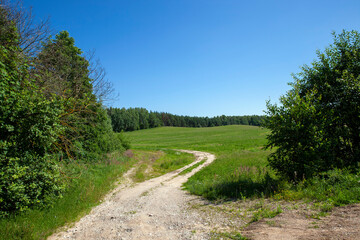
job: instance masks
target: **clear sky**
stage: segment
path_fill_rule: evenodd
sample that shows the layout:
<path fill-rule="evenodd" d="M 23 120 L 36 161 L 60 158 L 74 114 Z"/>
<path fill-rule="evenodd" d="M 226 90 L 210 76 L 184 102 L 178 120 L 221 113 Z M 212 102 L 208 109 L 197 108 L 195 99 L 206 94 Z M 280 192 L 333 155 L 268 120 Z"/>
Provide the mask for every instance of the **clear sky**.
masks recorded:
<path fill-rule="evenodd" d="M 110 105 L 114 107 L 144 107 L 149 110 L 170 112 L 174 114 L 195 116 L 242 115 L 263 114 L 266 100 L 275 101 L 290 88 L 287 83 L 292 81 L 290 74 L 299 72 L 301 65 L 311 63 L 316 57 L 316 49 L 323 49 L 332 42 L 331 31 L 352 30 L 360 30 L 360 0 L 324 0 L 299 1 L 286 0 L 282 1 L 198 0 L 63 0 L 59 1 L 39 0 L 23 0 L 25 6 L 33 6 L 33 10 L 37 18 L 51 17 L 51 25 L 56 31 L 67 30 L 75 40 L 76 45 L 84 51 L 95 49 L 98 57 L 107 71 L 107 79 L 113 83 L 119 98 Z"/>

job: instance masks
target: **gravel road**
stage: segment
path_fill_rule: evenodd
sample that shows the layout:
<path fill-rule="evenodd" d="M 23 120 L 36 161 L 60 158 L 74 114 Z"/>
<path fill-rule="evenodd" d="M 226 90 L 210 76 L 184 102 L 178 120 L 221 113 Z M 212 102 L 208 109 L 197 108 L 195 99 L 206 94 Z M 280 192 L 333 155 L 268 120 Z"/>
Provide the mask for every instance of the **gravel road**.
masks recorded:
<path fill-rule="evenodd" d="M 181 189 L 182 184 L 191 176 L 205 166 L 209 164 L 215 159 L 214 155 L 209 153 L 196 151 L 180 150 L 196 155 L 196 161 L 182 168 L 159 177 L 151 179 L 141 183 L 135 184 L 131 182 L 130 177 L 134 169 L 131 170 L 125 174 L 123 179 L 118 187 L 106 196 L 103 202 L 92 210 L 89 215 L 84 217 L 72 227 L 51 236 L 47 239 L 139 239 L 208 239 L 211 228 L 205 220 L 195 211 L 188 207 L 191 202 L 198 198 L 189 194 L 185 191 Z M 205 163 L 194 169 L 190 172 L 184 175 L 178 175 L 181 171 L 204 159 L 206 159 Z"/>

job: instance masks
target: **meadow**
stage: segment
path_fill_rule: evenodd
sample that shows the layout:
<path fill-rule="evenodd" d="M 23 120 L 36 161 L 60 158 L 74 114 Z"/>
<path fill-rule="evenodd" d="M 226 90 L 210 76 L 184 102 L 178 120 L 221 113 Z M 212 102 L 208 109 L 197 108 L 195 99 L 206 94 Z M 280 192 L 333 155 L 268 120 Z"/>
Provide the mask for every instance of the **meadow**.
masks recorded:
<path fill-rule="evenodd" d="M 216 160 L 210 165 L 192 176 L 183 186 L 191 193 L 202 196 L 211 200 L 249 199 L 269 197 L 274 199 L 291 201 L 296 200 L 302 200 L 319 203 L 321 211 L 326 212 L 330 211 L 332 207 L 355 203 L 360 201 L 360 174 L 351 173 L 345 170 L 333 170 L 295 184 L 279 178 L 272 169 L 268 166 L 267 157 L 272 151 L 263 147 L 267 141 L 266 137 L 270 130 L 261 127 L 241 125 L 226 126 L 206 128 L 192 128 L 164 127 L 124 133 L 132 143 L 132 147 L 137 150 L 156 151 L 167 151 L 171 149 L 184 149 L 210 152 L 216 155 Z"/>
<path fill-rule="evenodd" d="M 182 149 L 204 151 L 215 154 L 217 158 L 214 163 L 192 176 L 185 185 L 185 188 L 194 194 L 203 196 L 209 199 L 245 198 L 271 195 L 275 191 L 273 181 L 275 181 L 274 173 L 267 167 L 267 157 L 270 151 L 262 149 L 266 142 L 266 136 L 269 131 L 261 127 L 240 125 L 225 126 L 208 128 L 192 128 L 164 127 L 124 133 L 132 143 L 133 149 L 150 150 Z"/>

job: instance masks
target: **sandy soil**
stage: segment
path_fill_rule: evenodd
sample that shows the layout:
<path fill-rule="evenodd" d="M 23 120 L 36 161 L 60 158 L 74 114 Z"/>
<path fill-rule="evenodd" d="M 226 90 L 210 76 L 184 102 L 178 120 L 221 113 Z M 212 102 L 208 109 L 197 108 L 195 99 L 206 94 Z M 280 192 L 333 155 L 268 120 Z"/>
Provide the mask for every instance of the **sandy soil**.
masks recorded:
<path fill-rule="evenodd" d="M 56 233 L 47 239 L 208 239 L 211 229 L 207 221 L 202 218 L 196 211 L 192 211 L 188 203 L 198 198 L 188 194 L 181 189 L 182 184 L 191 176 L 205 166 L 211 163 L 216 157 L 209 153 L 194 151 L 188 151 L 184 150 L 184 152 L 193 153 L 197 159 L 191 164 L 183 168 L 156 178 L 137 184 L 133 184 L 129 177 L 132 173 L 131 169 L 124 177 L 124 181 L 104 199 L 103 203 L 94 208 L 89 215 L 84 217 L 72 227 L 62 232 Z M 178 175 L 182 170 L 195 164 L 203 159 L 207 159 L 206 162 L 185 175 Z"/>

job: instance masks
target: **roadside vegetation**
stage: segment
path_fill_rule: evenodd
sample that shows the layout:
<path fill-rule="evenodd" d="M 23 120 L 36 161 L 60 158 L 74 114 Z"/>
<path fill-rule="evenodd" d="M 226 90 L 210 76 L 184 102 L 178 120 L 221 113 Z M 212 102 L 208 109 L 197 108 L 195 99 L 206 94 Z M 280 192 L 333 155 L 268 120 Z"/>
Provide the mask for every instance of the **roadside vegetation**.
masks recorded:
<path fill-rule="evenodd" d="M 356 31 L 344 31 L 339 34 L 333 33 L 334 43 L 322 51 L 317 51 L 317 59 L 310 66 L 306 65 L 302 67 L 302 72 L 293 76 L 295 81 L 291 84 L 292 89 L 280 98 L 281 105 L 267 103 L 267 117 L 264 126 L 270 130 L 266 147 L 273 150 L 268 159 L 269 165 L 288 185 L 292 184 L 291 188 L 287 187 L 287 192 L 283 192 L 284 199 L 288 197 L 313 199 L 317 201 L 327 202 L 329 206 L 339 206 L 360 201 L 359 195 L 360 183 L 359 170 L 360 146 L 360 34 Z"/>
<path fill-rule="evenodd" d="M 115 185 L 120 175 L 127 171 L 135 160 L 133 160 L 123 157 L 122 153 L 115 152 L 105 161 L 95 163 L 72 163 L 66 164 L 63 169 L 68 174 L 73 177 L 67 179 L 67 187 L 63 194 L 62 198 L 56 199 L 52 207 L 43 209 L 33 208 L 21 214 L 11 216 L 0 220 L 0 239 L 44 239 L 51 234 L 58 228 L 78 220 L 83 216 L 90 212 L 91 208 L 97 205 L 102 199 Z"/>
<path fill-rule="evenodd" d="M 141 182 L 151 178 L 157 177 L 167 173 L 183 167 L 189 164 L 195 160 L 194 155 L 187 153 L 171 150 L 159 150 L 155 151 L 151 150 L 132 150 L 133 154 L 133 158 L 136 161 L 134 174 L 130 177 L 136 182 Z"/>
<path fill-rule="evenodd" d="M 194 169 L 198 167 L 207 161 L 206 160 L 205 158 L 204 160 L 203 160 L 199 162 L 198 162 L 192 166 L 185 169 L 178 174 L 183 175 L 184 175 L 190 172 Z"/>
<path fill-rule="evenodd" d="M 86 57 L 67 31 L 61 31 L 54 36 L 50 36 L 50 27 L 48 21 L 36 23 L 30 10 L 24 9 L 19 1 L 18 5 L 5 0 L 0 0 L 0 169 L 0 239 L 43 239 L 59 227 L 76 220 L 98 202 L 111 188 L 116 180 L 134 161 L 123 156 L 123 152 L 130 147 L 129 142 L 120 135 L 113 132 L 110 120 L 102 103 L 111 94 L 111 88 L 104 78 L 103 69 L 93 61 L 92 57 Z"/>

